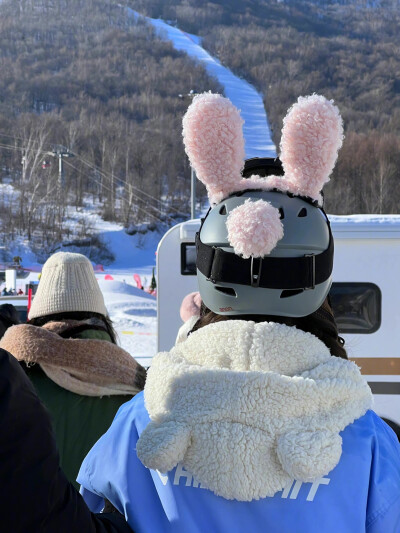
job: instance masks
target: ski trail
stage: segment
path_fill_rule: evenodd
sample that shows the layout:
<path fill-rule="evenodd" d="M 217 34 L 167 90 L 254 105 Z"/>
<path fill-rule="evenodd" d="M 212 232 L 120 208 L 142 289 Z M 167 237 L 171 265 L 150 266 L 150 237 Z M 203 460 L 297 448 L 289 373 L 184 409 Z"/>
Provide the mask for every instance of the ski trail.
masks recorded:
<path fill-rule="evenodd" d="M 224 88 L 225 95 L 241 110 L 241 115 L 245 122 L 244 127 L 245 148 L 246 158 L 259 157 L 276 157 L 276 148 L 271 137 L 271 133 L 261 94 L 248 82 L 235 75 L 218 60 L 201 47 L 201 38 L 187 33 L 160 20 L 147 17 L 143 17 L 155 28 L 159 37 L 171 41 L 176 50 L 186 52 L 188 56 L 198 61 L 205 68 L 209 75 L 215 77 Z M 129 8 L 130 13 L 137 17 L 141 15 Z"/>

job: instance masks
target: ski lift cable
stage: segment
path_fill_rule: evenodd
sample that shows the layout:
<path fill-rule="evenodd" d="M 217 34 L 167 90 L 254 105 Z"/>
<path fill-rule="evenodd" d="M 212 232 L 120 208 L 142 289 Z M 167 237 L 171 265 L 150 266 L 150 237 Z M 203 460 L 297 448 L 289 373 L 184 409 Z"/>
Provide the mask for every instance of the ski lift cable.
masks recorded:
<path fill-rule="evenodd" d="M 23 152 L 26 150 L 23 148 L 10 145 L 5 145 L 7 144 L 0 143 L 0 148 L 5 148 L 3 149 L 18 151 Z M 44 155 L 48 153 L 48 151 L 40 150 L 38 152 Z"/>
<path fill-rule="evenodd" d="M 22 137 L 20 137 L 8 134 L 0 131 L 0 137 L 7 137 L 14 140 L 19 141 L 25 141 L 27 140 Z M 45 146 L 49 144 L 50 148 L 43 150 L 38 150 L 38 152 L 45 154 L 46 154 L 51 150 L 54 145 L 54 143 L 44 143 Z M 9 147 L 16 150 L 25 151 L 26 149 L 27 148 L 7 145 L 3 145 L 6 146 L 11 146 Z M 32 139 L 31 138 L 30 143 L 35 144 L 40 144 L 40 141 L 37 141 Z"/>
<path fill-rule="evenodd" d="M 164 222 L 163 220 L 153 213 L 150 212 L 139 206 L 135 206 L 138 210 L 143 211 L 148 215 L 152 217 L 158 221 L 162 223 Z M 111 192 L 111 189 L 99 181 L 95 179 L 94 180 L 95 182 L 103 186 L 105 190 Z M 70 166 L 79 173 L 83 174 L 83 172 L 78 169 L 68 162 L 64 162 Z M 122 199 L 124 198 L 117 193 L 115 198 Z"/>
<path fill-rule="evenodd" d="M 0 143 L 0 149 L 1 149 L 24 152 L 25 151 L 22 147 L 17 147 Z M 50 164 L 47 160 L 43 159 L 41 162 L 37 161 L 37 164 L 41 165 L 42 169 L 47 168 L 51 165 Z M 39 153 L 43 154 L 45 154 L 41 156 L 43 157 L 48 154 L 48 151 L 44 151 L 40 150 Z"/>
<path fill-rule="evenodd" d="M 4 145 L 0 143 L 0 149 L 3 148 L 3 149 L 19 151 L 24 150 L 19 147 L 8 145 Z M 153 213 L 147 211 L 143 208 L 136 206 L 137 209 L 145 212 L 160 222 L 165 222 L 160 218 Z M 168 215 L 164 215 L 161 210 L 160 210 L 154 206 L 150 206 L 157 211 L 163 216 L 167 217 L 170 221 L 175 222 L 173 218 Z M 63 162 L 70 166 L 79 173 L 83 174 L 84 173 L 70 163 L 66 161 Z M 98 180 L 94 179 L 95 183 L 101 184 L 107 191 L 112 192 L 110 188 L 103 184 Z M 143 201 L 146 201 L 137 194 L 136 194 L 137 198 Z M 118 197 L 123 199 L 123 197 L 119 195 L 117 191 L 116 192 Z M 42 153 L 47 153 L 46 151 Z"/>
<path fill-rule="evenodd" d="M 1 143 L 0 142 L 0 147 L 3 148 L 11 150 L 19 151 L 23 151 L 22 152 L 26 149 L 23 148 L 14 146 Z M 43 153 L 43 154 L 47 152 L 40 150 L 39 152 Z"/>
<path fill-rule="evenodd" d="M 178 214 L 182 214 L 182 212 L 172 206 L 166 204 L 166 202 L 153 196 L 137 187 L 132 184 L 129 185 L 133 188 L 132 189 L 158 203 L 160 202 L 164 204 L 166 208 L 170 209 Z M 101 170 L 95 165 L 91 163 L 86 160 L 81 156 L 79 156 L 73 152 L 71 152 L 76 158 L 93 170 L 95 170 L 100 174 L 108 179 L 112 176 L 106 172 Z M 7 145 L 0 143 L 0 148 L 3 148 L 23 152 L 26 148 Z M 45 155 L 48 155 L 48 150 L 40 150 L 38 151 Z M 22 139 L 17 137 L 13 137 L 9 135 L 4 134 L 4 136 L 10 137 L 15 139 L 22 140 Z M 64 159 L 64 164 L 68 164 L 78 171 L 78 169 L 66 161 Z M 162 214 L 162 211 L 154 206 L 151 206 Z M 166 217 L 171 218 L 167 214 Z M 0 136 L 3 135 L 1 132 Z M 104 185 L 103 183 L 103 187 L 106 188 Z"/>
<path fill-rule="evenodd" d="M 138 209 L 145 212 L 163 224 L 165 221 L 158 217 L 158 216 L 139 206 L 134 206 Z M 154 206 L 150 206 L 157 211 L 163 216 L 167 217 L 171 222 L 177 222 L 173 218 L 166 214 L 164 215 L 161 210 L 158 209 Z M 96 183 L 100 185 L 106 190 L 110 192 L 113 192 L 111 188 L 97 180 L 93 178 Z M 83 172 L 77 168 L 72 164 L 70 162 L 64 161 L 67 165 L 71 167 L 79 173 L 83 174 Z M 116 198 L 120 199 L 124 199 L 124 197 L 116 191 L 114 191 L 116 194 Z M 146 201 L 142 198 L 140 198 L 136 193 L 136 195 L 139 200 Z"/>
<path fill-rule="evenodd" d="M 91 163 L 81 156 L 71 151 L 71 155 L 72 154 L 79 160 L 93 170 L 95 170 L 101 174 L 105 177 L 110 178 L 110 175 L 105 172 L 106 171 L 101 170 L 95 165 Z M 130 185 L 133 189 L 153 200 L 159 202 L 166 204 L 166 202 L 151 195 L 132 184 Z M 26 148 L 2 144 L 0 142 L 0 147 L 9 147 L 10 149 L 22 151 L 23 152 Z M 14 136 L 1 132 L 0 131 L 0 136 L 4 136 L 16 140 L 24 140 L 22 137 Z M 172 206 L 164 205 L 178 214 L 182 214 L 180 210 L 177 209 Z M 47 155 L 49 150 L 39 150 L 42 154 Z M 32 140 L 31 143 L 39 143 L 39 141 Z"/>
<path fill-rule="evenodd" d="M 79 159 L 85 164 L 94 170 L 98 171 L 101 174 L 105 177 L 109 177 L 111 176 L 104 171 L 103 171 L 80 156 L 78 156 L 74 154 L 77 159 Z M 158 199 L 155 197 L 137 187 L 132 184 L 129 185 L 133 188 L 131 189 L 133 189 L 155 201 L 165 203 L 160 199 Z M 179 214 L 181 214 L 181 211 L 171 206 L 165 206 Z"/>
<path fill-rule="evenodd" d="M 7 137 L 14 140 L 26 141 L 27 140 L 23 137 L 22 137 L 15 135 L 11 135 L 2 131 L 0 131 L 0 137 Z M 31 138 L 30 143 L 35 144 L 40 144 L 40 141 L 39 141 L 32 139 Z M 45 143 L 43 144 L 52 146 L 55 144 L 53 143 Z"/>
<path fill-rule="evenodd" d="M 92 169 L 97 171 L 104 176 L 109 178 L 111 176 L 105 172 L 101 170 L 95 165 L 91 163 L 86 160 L 81 156 L 74 153 L 74 156 Z M 157 202 L 159 202 L 166 203 L 159 199 L 155 197 L 137 187 L 132 184 L 130 184 L 132 188 L 138 191 L 142 194 L 148 197 Z M 166 206 L 169 208 L 167 209 L 171 209 L 177 213 L 181 214 L 181 211 L 171 206 Z"/>
<path fill-rule="evenodd" d="M 110 192 L 115 192 L 117 197 L 121 199 L 125 198 L 120 194 L 119 195 L 118 190 L 114 191 L 108 186 L 97 179 L 93 178 L 94 181 L 105 189 Z M 72 163 L 65 161 L 65 164 L 69 165 L 71 167 L 79 173 L 83 174 L 83 172 L 72 164 Z M 155 206 L 150 206 L 157 211 L 162 215 L 164 216 L 163 212 Z M 136 195 L 139 200 L 146 201 L 142 198 L 141 198 L 137 193 Z M 172 220 L 174 220 L 168 215 L 164 215 Z"/>

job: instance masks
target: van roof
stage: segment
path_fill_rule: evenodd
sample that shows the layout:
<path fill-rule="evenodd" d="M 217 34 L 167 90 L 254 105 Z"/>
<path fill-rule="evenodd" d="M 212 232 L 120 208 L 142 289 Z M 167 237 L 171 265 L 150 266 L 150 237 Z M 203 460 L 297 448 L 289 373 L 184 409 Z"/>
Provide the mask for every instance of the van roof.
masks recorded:
<path fill-rule="evenodd" d="M 374 239 L 400 239 L 400 215 L 390 215 L 380 214 L 378 215 L 362 214 L 356 215 L 346 215 L 342 216 L 334 215 L 328 215 L 331 225 L 333 234 L 335 238 Z"/>
<path fill-rule="evenodd" d="M 355 215 L 328 215 L 332 227 L 332 231 L 335 238 L 354 239 L 400 239 L 400 215 L 378 214 L 374 215 L 370 214 L 357 214 Z M 184 222 L 180 226 L 180 238 L 182 242 L 194 242 L 195 234 L 199 227 L 200 223 L 200 219 L 195 219 Z"/>

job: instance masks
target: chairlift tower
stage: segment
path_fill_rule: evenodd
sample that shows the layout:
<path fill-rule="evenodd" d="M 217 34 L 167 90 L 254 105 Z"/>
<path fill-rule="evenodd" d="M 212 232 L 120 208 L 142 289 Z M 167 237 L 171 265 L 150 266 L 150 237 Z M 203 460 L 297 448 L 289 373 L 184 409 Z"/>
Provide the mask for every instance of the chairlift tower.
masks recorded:
<path fill-rule="evenodd" d="M 47 152 L 46 156 L 47 155 L 54 157 L 58 157 L 59 164 L 58 183 L 57 191 L 58 203 L 58 214 L 60 225 L 62 220 L 62 207 L 61 209 L 62 201 L 62 192 L 65 187 L 65 179 L 63 161 L 64 157 L 73 157 L 73 154 L 69 150 L 69 149 L 61 145 L 55 145 L 52 152 Z"/>
<path fill-rule="evenodd" d="M 59 163 L 58 186 L 60 194 L 65 187 L 65 179 L 63 163 L 63 158 L 68 157 L 73 157 L 73 154 L 66 147 L 59 145 L 55 145 L 52 152 L 47 152 L 47 155 L 54 157 L 58 157 Z"/>

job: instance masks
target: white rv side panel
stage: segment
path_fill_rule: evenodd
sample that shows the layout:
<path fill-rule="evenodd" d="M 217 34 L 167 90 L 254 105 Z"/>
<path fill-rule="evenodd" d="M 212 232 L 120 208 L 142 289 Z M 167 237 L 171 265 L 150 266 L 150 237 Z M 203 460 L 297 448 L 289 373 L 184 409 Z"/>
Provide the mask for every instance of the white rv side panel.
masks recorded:
<path fill-rule="evenodd" d="M 366 334 L 344 334 L 348 356 L 360 365 L 374 393 L 375 407 L 377 413 L 400 424 L 400 304 L 400 284 L 398 280 L 400 268 L 400 216 L 365 216 L 357 215 L 346 217 L 330 217 L 335 244 L 335 257 L 333 275 L 333 281 L 351 283 L 363 282 L 375 284 L 381 291 L 381 324 L 377 332 Z M 157 257 L 158 295 L 158 350 L 163 351 L 171 349 L 174 344 L 178 330 L 182 323 L 179 312 L 182 299 L 189 293 L 198 290 L 196 275 L 181 275 L 181 243 L 195 243 L 195 232 L 200 228 L 200 220 L 192 220 L 173 227 L 160 241 Z M 366 360 L 368 364 L 368 374 L 366 370 Z"/>
<path fill-rule="evenodd" d="M 194 220 L 189 222 L 177 225 L 170 229 L 164 236 L 159 244 L 157 252 L 157 309 L 158 319 L 157 324 L 158 332 L 158 351 L 169 351 L 174 345 L 178 330 L 183 323 L 180 317 L 180 308 L 183 298 L 190 292 L 198 291 L 197 277 L 192 275 L 181 275 L 181 244 L 185 242 L 194 243 L 195 235 L 193 228 L 197 229 L 200 224 L 200 220 Z"/>

